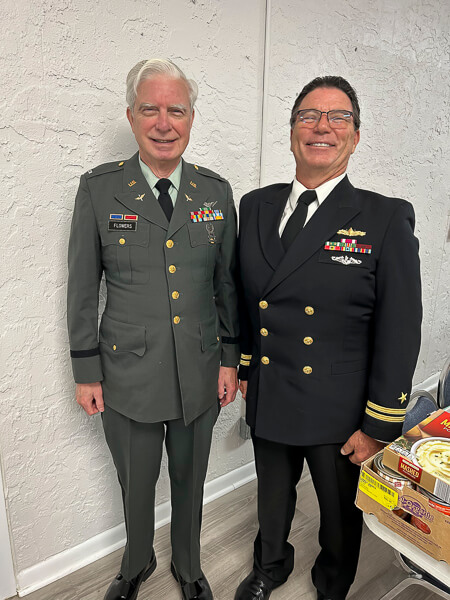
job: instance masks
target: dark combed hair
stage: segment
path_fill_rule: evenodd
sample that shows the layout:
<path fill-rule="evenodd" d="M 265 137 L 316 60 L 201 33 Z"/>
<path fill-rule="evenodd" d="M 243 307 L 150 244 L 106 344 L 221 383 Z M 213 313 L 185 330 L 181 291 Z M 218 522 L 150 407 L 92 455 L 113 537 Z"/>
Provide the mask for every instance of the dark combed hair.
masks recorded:
<path fill-rule="evenodd" d="M 347 80 L 339 76 L 329 76 L 317 77 L 304 86 L 304 87 L 296 99 L 291 114 L 291 121 L 290 119 L 291 129 L 294 125 L 296 120 L 296 113 L 302 101 L 307 94 L 318 88 L 337 88 L 344 92 L 349 98 L 352 105 L 353 119 L 355 130 L 359 130 L 360 126 L 360 110 L 357 93 Z"/>

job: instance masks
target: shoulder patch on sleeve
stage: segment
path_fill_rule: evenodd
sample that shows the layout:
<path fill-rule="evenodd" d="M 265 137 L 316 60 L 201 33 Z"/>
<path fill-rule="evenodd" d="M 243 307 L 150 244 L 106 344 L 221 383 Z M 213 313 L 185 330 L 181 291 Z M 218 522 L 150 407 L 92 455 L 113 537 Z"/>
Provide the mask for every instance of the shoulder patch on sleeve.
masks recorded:
<path fill-rule="evenodd" d="M 116 161 L 102 164 L 98 166 L 93 169 L 91 169 L 85 173 L 86 178 L 90 178 L 96 176 L 116 171 L 124 170 L 123 169 L 125 161 L 119 160 L 121 161 Z"/>
<path fill-rule="evenodd" d="M 211 170 L 199 165 L 194 164 L 194 169 L 200 174 L 226 182 L 227 180 L 218 174 Z"/>

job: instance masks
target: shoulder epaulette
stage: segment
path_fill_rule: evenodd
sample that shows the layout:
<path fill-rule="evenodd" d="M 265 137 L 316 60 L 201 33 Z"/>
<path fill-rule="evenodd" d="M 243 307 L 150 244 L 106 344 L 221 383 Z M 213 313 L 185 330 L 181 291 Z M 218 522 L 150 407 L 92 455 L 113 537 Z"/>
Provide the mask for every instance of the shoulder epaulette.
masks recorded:
<path fill-rule="evenodd" d="M 197 165 L 193 164 L 194 169 L 199 173 L 208 177 L 211 177 L 217 179 L 221 181 L 226 181 L 226 179 L 221 176 L 213 171 L 202 166 Z"/>
<path fill-rule="evenodd" d="M 125 163 L 125 161 L 116 161 L 102 164 L 86 172 L 85 175 L 88 178 L 116 171 L 122 170 Z"/>

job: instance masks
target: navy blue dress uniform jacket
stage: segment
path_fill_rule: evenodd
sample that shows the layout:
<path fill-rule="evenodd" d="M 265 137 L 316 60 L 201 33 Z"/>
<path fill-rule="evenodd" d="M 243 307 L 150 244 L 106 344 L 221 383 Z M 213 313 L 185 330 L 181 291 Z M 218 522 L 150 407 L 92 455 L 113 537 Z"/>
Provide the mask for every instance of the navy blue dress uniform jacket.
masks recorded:
<path fill-rule="evenodd" d="M 246 419 L 258 437 L 285 444 L 309 445 L 345 442 L 351 434 L 360 428 L 369 436 L 384 441 L 392 440 L 400 434 L 420 345 L 421 296 L 418 242 L 414 235 L 414 212 L 410 203 L 353 187 L 346 176 L 323 202 L 285 254 L 278 232 L 280 220 L 291 189 L 290 184 L 276 184 L 251 192 L 242 198 L 240 208 L 239 257 L 243 294 L 241 358 L 240 377 L 248 380 Z M 367 247 L 365 253 L 325 249 L 327 242 L 340 242 L 345 239 Z"/>
<path fill-rule="evenodd" d="M 113 409 L 136 421 L 156 422 L 182 417 L 187 425 L 217 401 L 217 384 L 220 365 L 234 367 L 239 362 L 237 297 L 235 284 L 236 216 L 231 189 L 227 181 L 212 171 L 183 161 L 180 187 L 170 224 L 144 178 L 136 154 L 128 160 L 102 165 L 82 176 L 75 204 L 69 247 L 68 322 L 73 371 L 76 383 L 102 382 L 104 401 Z M 103 272 L 106 280 L 107 299 L 99 330 L 98 323 L 99 287 Z M 215 211 L 213 220 L 206 220 L 193 214 L 207 210 Z"/>

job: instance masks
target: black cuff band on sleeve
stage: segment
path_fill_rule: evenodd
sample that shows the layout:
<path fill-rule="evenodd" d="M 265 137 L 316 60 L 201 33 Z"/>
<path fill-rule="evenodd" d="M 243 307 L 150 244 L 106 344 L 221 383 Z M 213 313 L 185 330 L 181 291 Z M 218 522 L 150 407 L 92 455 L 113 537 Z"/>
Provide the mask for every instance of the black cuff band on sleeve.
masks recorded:
<path fill-rule="evenodd" d="M 84 358 L 96 356 L 100 354 L 99 349 L 98 347 L 92 349 L 79 351 L 71 350 L 70 353 L 71 358 Z"/>
<path fill-rule="evenodd" d="M 235 344 L 239 343 L 239 337 L 221 337 L 222 343 L 229 344 Z"/>

